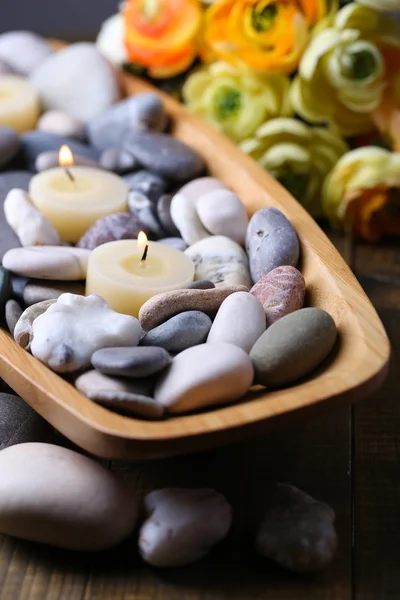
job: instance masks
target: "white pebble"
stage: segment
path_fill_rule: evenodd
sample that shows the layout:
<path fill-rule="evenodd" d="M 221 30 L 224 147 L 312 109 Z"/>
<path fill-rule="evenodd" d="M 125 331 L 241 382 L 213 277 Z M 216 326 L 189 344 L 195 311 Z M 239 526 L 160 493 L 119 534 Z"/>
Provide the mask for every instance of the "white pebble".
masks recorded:
<path fill-rule="evenodd" d="M 81 280 L 86 279 L 88 261 L 91 251 L 79 248 L 63 246 L 30 246 L 23 248 L 14 248 L 8 251 L 4 254 L 2 263 L 5 268 L 18 275 L 30 278 L 70 281 Z"/>
<path fill-rule="evenodd" d="M 0 58 L 14 70 L 14 72 L 23 76 L 29 76 L 46 58 L 52 54 L 50 46 L 45 39 L 31 32 L 25 31 L 11 31 L 0 35 Z"/>
<path fill-rule="evenodd" d="M 237 195 L 229 190 L 221 189 L 216 189 L 199 197 L 196 204 L 197 212 L 200 219 L 205 228 L 213 234 L 226 236 L 244 247 L 248 223 L 248 219 L 245 207 Z"/>
<path fill-rule="evenodd" d="M 37 129 L 44 132 L 51 133 L 64 137 L 71 137 L 79 139 L 83 139 L 85 136 L 85 125 L 83 121 L 72 116 L 65 112 L 58 110 L 52 110 L 44 113 L 39 120 L 37 124 Z"/>

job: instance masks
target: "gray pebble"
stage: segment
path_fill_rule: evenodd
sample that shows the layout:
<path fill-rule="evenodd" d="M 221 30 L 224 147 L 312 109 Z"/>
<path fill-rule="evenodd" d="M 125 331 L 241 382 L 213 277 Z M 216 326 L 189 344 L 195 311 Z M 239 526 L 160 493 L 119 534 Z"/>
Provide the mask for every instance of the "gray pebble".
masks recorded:
<path fill-rule="evenodd" d="M 8 447 L 27 442 L 54 442 L 57 437 L 52 427 L 27 404 L 19 397 L 14 395 L 0 393 L 0 451 Z"/>
<path fill-rule="evenodd" d="M 282 566 L 299 573 L 315 572 L 324 568 L 332 561 L 337 547 L 338 541 L 334 525 L 335 513 L 329 506 L 316 500 L 292 485 L 279 483 L 269 493 L 267 511 L 256 538 L 256 546 L 259 553 L 269 559 L 273 559 Z"/>
<path fill-rule="evenodd" d="M 34 169 L 36 160 L 40 153 L 50 151 L 59 151 L 62 145 L 67 144 L 74 155 L 81 156 L 94 160 L 98 160 L 98 153 L 95 148 L 89 146 L 67 137 L 40 131 L 29 131 L 21 135 L 21 154 L 26 163 L 28 169 Z"/>
<path fill-rule="evenodd" d="M 128 207 L 131 213 L 137 217 L 144 225 L 146 230 L 150 232 L 155 239 L 163 238 L 165 234 L 153 211 L 153 204 L 143 193 L 136 191 L 130 191 L 128 197 Z"/>
<path fill-rule="evenodd" d="M 23 295 L 24 290 L 26 285 L 28 284 L 29 280 L 27 277 L 18 276 L 16 275 L 12 275 L 12 294 L 15 299 L 22 303 L 24 302 Z"/>
<path fill-rule="evenodd" d="M 117 147 L 112 147 L 104 150 L 101 154 L 99 161 L 101 167 L 119 174 L 122 174 L 134 171 L 140 167 L 140 165 L 136 159 L 128 152 Z"/>
<path fill-rule="evenodd" d="M 157 203 L 157 215 L 160 222 L 163 228 L 169 236 L 176 237 L 180 237 L 180 233 L 179 230 L 174 223 L 172 219 L 170 209 L 173 196 L 172 194 L 163 194 L 159 199 Z"/>
<path fill-rule="evenodd" d="M 4 308 L 6 303 L 9 299 L 11 295 L 12 291 L 11 275 L 8 270 L 1 266 L 0 267 L 0 319 L 4 314 Z"/>
<path fill-rule="evenodd" d="M 85 295 L 85 284 L 77 282 L 54 281 L 48 282 L 41 280 L 28 280 L 23 289 L 22 295 L 25 306 L 30 306 L 46 300 L 57 299 L 61 294 L 68 293 L 80 295 Z"/>
<path fill-rule="evenodd" d="M 35 168 L 37 172 L 41 172 L 50 169 L 55 168 L 59 166 L 59 151 L 55 150 L 51 150 L 40 153 L 37 157 L 35 161 Z M 86 166 L 94 168 L 101 168 L 98 162 L 85 156 L 74 155 L 73 159 L 75 166 Z"/>
<path fill-rule="evenodd" d="M 12 337 L 14 334 L 15 327 L 21 316 L 23 312 L 23 309 L 17 301 L 13 299 L 7 301 L 5 308 L 5 319 L 9 330 Z"/>
<path fill-rule="evenodd" d="M 8 172 L 0 173 L 0 218 L 3 224 L 0 237 L 0 260 L 7 251 L 13 248 L 22 246 L 18 237 L 14 232 L 6 223 L 3 207 L 4 201 L 8 193 L 14 188 L 29 189 L 29 183 L 33 175 L 32 173 L 24 171 L 10 171 Z"/>
<path fill-rule="evenodd" d="M 163 104 L 158 95 L 151 93 L 146 93 L 142 94 L 138 94 L 115 104 L 92 119 L 88 123 L 88 136 L 92 144 L 101 150 L 114 146 L 120 146 L 130 131 L 141 130 L 148 130 L 161 131 L 165 128 L 166 122 L 166 117 Z"/>
<path fill-rule="evenodd" d="M 153 203 L 157 203 L 160 197 L 164 194 L 167 184 L 163 178 L 156 174 L 142 169 L 136 172 L 124 176 L 123 178 L 127 185 L 130 191 L 138 192 L 144 195 Z"/>
<path fill-rule="evenodd" d="M 271 388 L 288 385 L 308 375 L 319 366 L 332 350 L 336 339 L 337 332 L 335 322 L 329 314 L 320 308 L 304 308 L 283 317 L 270 326 L 257 341 L 249 354 L 255 370 L 255 382 Z"/>
<path fill-rule="evenodd" d="M 191 347 L 204 343 L 211 328 L 212 322 L 209 316 L 199 311 L 185 311 L 173 317 L 157 327 L 149 331 L 142 340 L 141 344 L 145 346 L 159 346 L 172 353 L 179 353 Z"/>
<path fill-rule="evenodd" d="M 201 175 L 205 169 L 205 164 L 201 156 L 187 145 L 170 135 L 151 132 L 133 132 L 125 138 L 124 148 L 131 152 L 145 168 L 174 181 L 187 181 Z"/>
<path fill-rule="evenodd" d="M 280 210 L 273 208 L 264 208 L 257 211 L 250 220 L 246 236 L 246 249 L 249 259 L 250 270 L 253 282 L 256 283 L 265 275 L 277 267 L 282 266 L 297 266 L 300 251 L 298 239 L 295 231 L 292 225 Z"/>
<path fill-rule="evenodd" d="M 162 417 L 164 413 L 164 408 L 152 398 L 155 383 L 152 379 L 133 379 L 110 377 L 94 370 L 85 373 L 79 377 L 75 382 L 75 387 L 90 399 L 112 410 L 125 413 L 136 414 L 151 419 L 158 419 Z"/>
<path fill-rule="evenodd" d="M 163 238 L 159 240 L 159 242 L 175 248 L 178 250 L 183 251 L 188 247 L 186 243 L 182 238 L 178 237 L 171 237 L 169 238 Z"/>
<path fill-rule="evenodd" d="M 0 168 L 1 168 L 8 164 L 17 153 L 19 149 L 20 145 L 20 140 L 19 136 L 15 130 L 10 127 L 6 126 L 0 126 Z"/>
<path fill-rule="evenodd" d="M 102 244 L 113 241 L 127 239 L 137 239 L 138 233 L 143 230 L 148 233 L 148 228 L 146 223 L 142 222 L 136 214 L 126 213 L 115 213 L 117 214 L 108 215 L 97 220 L 82 237 L 77 243 L 77 247 L 91 250 Z"/>
<path fill-rule="evenodd" d="M 120 348 L 107 348 L 101 349 L 95 352 L 92 357 L 92 366 L 99 371 L 107 375 L 137 378 L 147 377 L 155 374 L 167 367 L 171 363 L 171 358 L 168 352 L 164 349 L 160 347 L 122 347 Z"/>
<path fill-rule="evenodd" d="M 197 280 L 186 286 L 186 289 L 199 289 L 203 290 L 210 289 L 214 289 L 215 285 L 212 281 L 208 280 Z"/>

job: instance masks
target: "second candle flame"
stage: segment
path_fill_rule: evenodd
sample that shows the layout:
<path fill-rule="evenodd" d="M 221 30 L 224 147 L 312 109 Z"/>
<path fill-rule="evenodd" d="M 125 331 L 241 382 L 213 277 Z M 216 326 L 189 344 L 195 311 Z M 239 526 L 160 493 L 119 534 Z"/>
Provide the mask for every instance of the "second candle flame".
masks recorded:
<path fill-rule="evenodd" d="M 141 250 L 143 251 L 148 243 L 148 239 L 146 234 L 142 231 L 140 231 L 138 235 L 137 241 L 139 250 Z"/>
<path fill-rule="evenodd" d="M 70 149 L 67 145 L 63 145 L 60 149 L 59 154 L 59 163 L 61 167 L 70 167 L 74 165 L 73 155 Z"/>

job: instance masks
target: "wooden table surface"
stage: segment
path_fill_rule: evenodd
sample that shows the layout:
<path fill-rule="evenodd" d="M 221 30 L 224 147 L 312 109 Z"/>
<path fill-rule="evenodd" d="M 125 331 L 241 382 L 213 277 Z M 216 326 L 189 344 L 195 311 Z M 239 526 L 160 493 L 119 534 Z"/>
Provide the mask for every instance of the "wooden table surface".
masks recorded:
<path fill-rule="evenodd" d="M 400 380 L 398 376 L 400 345 L 400 246 L 394 243 L 373 247 L 357 245 L 351 253 L 343 240 L 335 236 L 337 247 L 349 256 L 354 270 L 378 310 L 387 330 L 393 346 L 392 368 L 384 387 L 372 397 L 352 407 L 342 408 L 308 420 L 281 426 L 280 430 L 253 441 L 199 455 L 138 464 L 114 463 L 107 465 L 127 480 L 141 493 L 163 486 L 212 486 L 225 494 L 234 508 L 234 525 L 229 537 L 202 562 L 182 569 L 156 570 L 144 564 L 136 554 L 134 539 L 109 552 L 98 554 L 80 554 L 52 549 L 0 536 L 0 600 L 7 600 L 248 600 L 400 600 Z M 271 481 L 287 481 L 328 502 L 336 511 L 340 546 L 335 560 L 327 570 L 315 576 L 294 575 L 258 558 L 253 549 L 254 529 L 261 513 L 268 486 Z"/>

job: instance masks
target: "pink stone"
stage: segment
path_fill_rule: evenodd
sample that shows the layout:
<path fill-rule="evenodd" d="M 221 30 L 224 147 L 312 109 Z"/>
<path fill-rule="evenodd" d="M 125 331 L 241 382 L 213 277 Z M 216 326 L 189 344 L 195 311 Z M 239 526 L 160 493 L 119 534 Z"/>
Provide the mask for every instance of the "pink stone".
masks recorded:
<path fill-rule="evenodd" d="M 249 292 L 258 298 L 263 306 L 265 312 L 268 326 L 272 324 L 284 316 L 302 308 L 303 307 L 305 292 L 305 281 L 299 270 L 292 266 L 281 266 L 274 269 L 260 279 L 252 288 Z"/>

